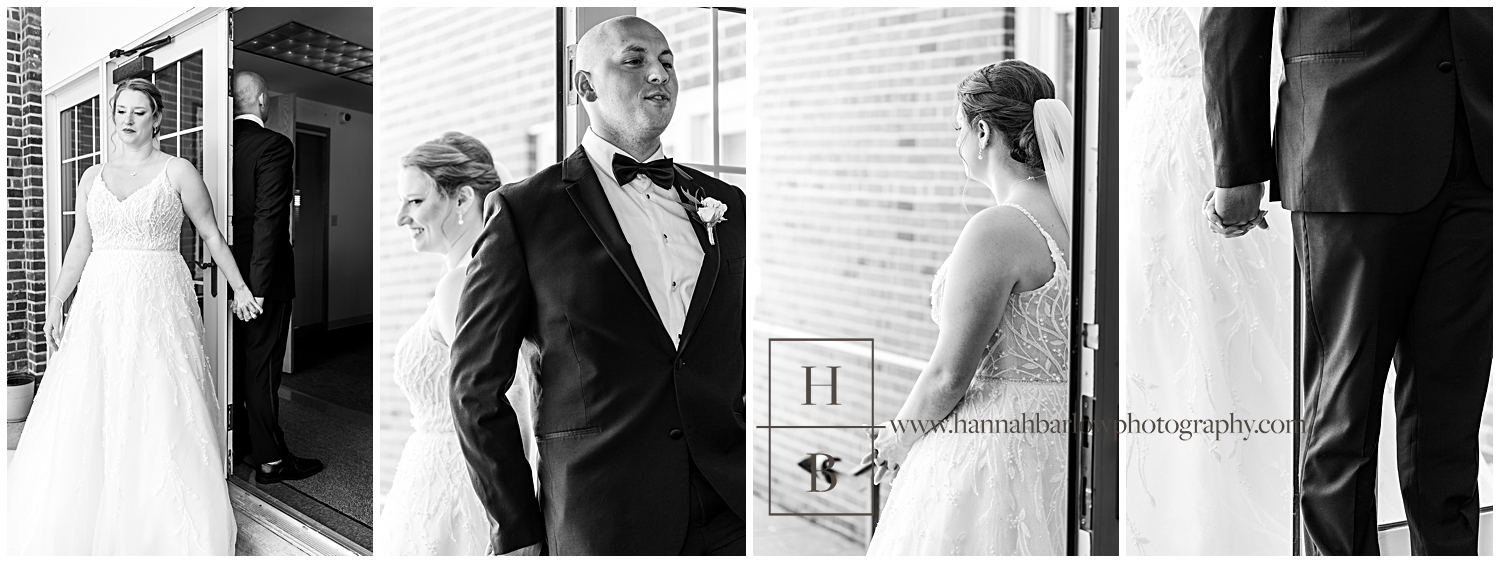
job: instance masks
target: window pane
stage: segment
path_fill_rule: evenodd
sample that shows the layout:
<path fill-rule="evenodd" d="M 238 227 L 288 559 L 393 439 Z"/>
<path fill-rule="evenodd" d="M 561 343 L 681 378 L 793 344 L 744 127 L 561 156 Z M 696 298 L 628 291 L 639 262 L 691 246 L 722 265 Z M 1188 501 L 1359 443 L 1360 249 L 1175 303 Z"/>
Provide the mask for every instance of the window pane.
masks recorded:
<path fill-rule="evenodd" d="M 99 98 L 94 97 L 79 106 L 76 114 L 77 122 L 76 147 L 74 155 L 89 154 L 98 151 L 99 131 L 98 122 Z"/>
<path fill-rule="evenodd" d="M 160 150 L 169 155 L 174 156 L 178 156 L 178 143 L 179 137 L 170 137 L 159 140 Z"/>
<path fill-rule="evenodd" d="M 720 148 L 721 156 L 721 165 L 728 166 L 745 166 L 746 142 L 746 133 L 742 131 L 738 132 L 721 136 Z"/>
<path fill-rule="evenodd" d="M 64 213 L 75 211 L 77 188 L 81 179 L 82 172 L 86 170 L 87 164 L 86 160 L 68 162 L 62 163 L 60 176 L 61 186 L 60 197 L 61 208 Z"/>
<path fill-rule="evenodd" d="M 720 164 L 728 166 L 746 166 L 746 151 L 745 147 L 748 99 L 746 40 L 746 15 L 719 10 L 719 59 L 718 63 L 720 88 L 718 101 L 720 146 L 719 151 Z M 742 180 L 737 186 L 746 188 Z"/>
<path fill-rule="evenodd" d="M 181 135 L 178 139 L 179 146 L 177 155 L 187 160 L 197 169 L 201 172 L 204 153 L 202 140 L 203 132 L 200 130 Z"/>
<path fill-rule="evenodd" d="M 179 76 L 179 65 L 175 63 L 169 63 L 155 72 L 153 79 L 164 99 L 164 108 L 160 134 L 164 136 L 175 133 L 179 127 L 179 105 L 177 101 Z"/>
<path fill-rule="evenodd" d="M 60 141 L 61 157 L 65 159 L 78 155 L 78 114 L 80 106 L 76 106 L 60 111 L 60 130 L 61 136 Z"/>
<path fill-rule="evenodd" d="M 181 107 L 179 112 L 180 126 L 184 129 L 204 126 L 203 103 L 203 54 L 199 52 L 182 59 L 180 66 L 180 79 Z"/>

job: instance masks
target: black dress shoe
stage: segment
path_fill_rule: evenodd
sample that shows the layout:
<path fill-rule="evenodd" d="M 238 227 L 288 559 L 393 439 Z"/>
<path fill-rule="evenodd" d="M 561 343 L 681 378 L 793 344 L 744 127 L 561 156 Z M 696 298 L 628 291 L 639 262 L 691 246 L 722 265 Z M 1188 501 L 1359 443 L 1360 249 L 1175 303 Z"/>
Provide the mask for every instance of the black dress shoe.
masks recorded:
<path fill-rule="evenodd" d="M 314 475 L 323 470 L 324 466 L 318 459 L 302 458 L 289 454 L 283 460 L 275 464 L 261 464 L 257 469 L 255 479 L 258 484 L 274 484 L 282 481 L 303 479 Z"/>

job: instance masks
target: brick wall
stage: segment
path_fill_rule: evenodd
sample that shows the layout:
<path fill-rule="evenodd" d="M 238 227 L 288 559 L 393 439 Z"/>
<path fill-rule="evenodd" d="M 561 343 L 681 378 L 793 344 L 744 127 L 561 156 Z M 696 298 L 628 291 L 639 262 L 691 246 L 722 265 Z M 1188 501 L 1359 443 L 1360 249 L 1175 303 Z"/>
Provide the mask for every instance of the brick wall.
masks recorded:
<path fill-rule="evenodd" d="M 41 65 L 41 8 L 8 7 L 7 11 L 6 76 L 7 183 L 6 202 L 6 291 L 7 373 L 41 374 L 45 370 L 46 346 L 42 331 L 46 297 L 43 228 L 42 106 Z"/>
<path fill-rule="evenodd" d="M 753 63 L 760 85 L 754 94 L 755 116 L 760 123 L 758 198 L 761 287 L 755 304 L 752 424 L 766 424 L 767 337 L 868 337 L 876 340 L 874 407 L 877 421 L 894 416 L 935 344 L 937 326 L 930 320 L 929 289 L 933 273 L 950 251 L 968 217 L 993 203 L 983 185 L 967 180 L 954 147 L 955 87 L 962 78 L 981 66 L 1015 56 L 1015 10 L 1010 8 L 756 9 L 759 51 Z M 868 449 L 868 440 L 851 431 L 777 433 L 773 466 L 767 476 L 766 430 L 756 431 L 753 486 L 760 504 L 773 487 L 780 512 L 868 512 L 868 494 L 794 495 L 782 493 L 808 489 L 808 475 L 784 457 L 787 452 L 828 452 L 841 457 L 846 470 Z M 776 387 L 776 425 L 851 424 L 822 409 L 780 407 L 802 402 L 802 388 Z M 843 350 L 787 347 L 792 365 L 852 365 L 860 358 Z M 818 517 L 818 523 L 862 542 L 868 517 Z M 855 388 L 841 377 L 840 401 Z"/>

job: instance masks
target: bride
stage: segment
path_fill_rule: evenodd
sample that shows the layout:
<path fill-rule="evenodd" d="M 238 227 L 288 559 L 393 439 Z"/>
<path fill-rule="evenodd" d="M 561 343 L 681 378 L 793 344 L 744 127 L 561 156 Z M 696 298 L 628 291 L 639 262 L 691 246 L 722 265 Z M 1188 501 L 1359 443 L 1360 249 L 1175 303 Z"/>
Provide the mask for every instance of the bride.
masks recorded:
<path fill-rule="evenodd" d="M 1126 8 L 1124 25 L 1140 49 L 1142 79 L 1129 101 L 1124 121 L 1121 214 L 1123 281 L 1122 334 L 1129 414 L 1136 419 L 1292 419 L 1291 349 L 1292 291 L 1290 224 L 1288 213 L 1274 205 L 1258 223 L 1219 233 L 1238 236 L 1255 227 L 1270 227 L 1265 232 L 1226 240 L 1205 224 L 1205 194 L 1214 192 L 1214 166 L 1204 102 L 1202 68 L 1195 8 Z M 1128 555 L 1289 554 L 1291 543 L 1291 438 L 1290 434 L 1221 437 L 1199 435 L 1184 441 L 1173 435 L 1138 434 L 1127 436 L 1126 488 L 1129 501 L 1125 516 Z"/>
<path fill-rule="evenodd" d="M 948 261 L 937 271 L 932 290 L 933 317 L 940 327 L 934 353 L 896 417 L 896 421 L 1018 421 L 1024 418 L 1064 421 L 1068 418 L 1070 271 L 1064 249 L 1070 247 L 1072 118 L 1046 75 L 1023 61 L 1007 60 L 977 70 L 960 83 L 954 128 L 958 133 L 957 147 L 969 177 L 987 185 L 1000 205 L 980 211 L 965 226 Z M 876 464 L 876 481 L 894 472 L 898 475 L 868 550 L 870 555 L 1064 555 L 1068 440 L 1067 433 L 964 433 L 901 431 L 893 420 L 880 431 L 868 460 Z"/>
<path fill-rule="evenodd" d="M 376 544 L 379 555 L 484 555 L 490 543 L 490 524 L 485 510 L 469 479 L 468 466 L 460 450 L 449 400 L 449 347 L 455 333 L 459 297 L 466 278 L 470 251 L 483 227 L 482 205 L 486 195 L 509 179 L 505 169 L 494 165 L 489 151 L 476 138 L 452 132 L 416 147 L 402 159 L 397 184 L 401 204 L 396 223 L 409 229 L 415 251 L 443 255 L 445 271 L 425 312 L 398 342 L 394 353 L 395 380 L 410 402 L 414 432 L 404 447 L 378 522 Z M 518 413 L 528 458 L 533 450 L 530 444 L 530 374 L 522 371 L 506 396 Z"/>
<path fill-rule="evenodd" d="M 236 528 L 225 478 L 222 415 L 202 342 L 202 320 L 189 272 L 179 251 L 179 234 L 185 212 L 234 291 L 234 313 L 244 319 L 260 313 L 215 222 L 209 193 L 193 164 L 159 151 L 154 144 L 163 112 L 163 96 L 151 82 L 133 78 L 119 85 L 108 107 L 121 149 L 107 164 L 92 166 L 80 178 L 76 208 L 79 220 L 46 310 L 45 333 L 54 350 L 44 384 L 9 467 L 9 554 L 138 555 L 234 555 Z M 63 319 L 63 305 L 76 286 L 77 292 L 67 320 Z"/>

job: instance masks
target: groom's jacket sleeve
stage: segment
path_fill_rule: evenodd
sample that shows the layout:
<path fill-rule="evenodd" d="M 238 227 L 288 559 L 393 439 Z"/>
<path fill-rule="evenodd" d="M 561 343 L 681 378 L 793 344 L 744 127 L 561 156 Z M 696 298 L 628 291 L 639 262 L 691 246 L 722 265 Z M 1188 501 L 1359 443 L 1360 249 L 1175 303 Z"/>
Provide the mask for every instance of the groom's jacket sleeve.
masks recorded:
<path fill-rule="evenodd" d="M 1210 8 L 1203 17 L 1201 32 L 1204 86 L 1207 120 L 1214 148 L 1217 187 L 1231 187 L 1271 180 L 1277 172 L 1271 137 L 1270 81 L 1273 27 L 1276 8 Z"/>
<path fill-rule="evenodd" d="M 256 162 L 255 208 L 252 232 L 251 257 L 248 266 L 247 284 L 255 296 L 264 297 L 269 293 L 274 272 L 273 265 L 278 243 L 289 239 L 290 223 L 290 206 L 293 194 L 294 162 L 293 146 L 290 140 L 280 134 L 272 133 L 268 143 Z"/>
<path fill-rule="evenodd" d="M 515 411 L 504 395 L 515 379 L 518 350 L 535 313 L 534 296 L 529 281 L 525 257 L 508 204 L 497 195 L 498 208 L 475 243 L 467 280 L 461 295 L 455 339 L 452 346 L 451 400 L 456 429 L 474 486 L 491 520 L 491 552 L 502 554 L 545 541 L 545 529 Z"/>

